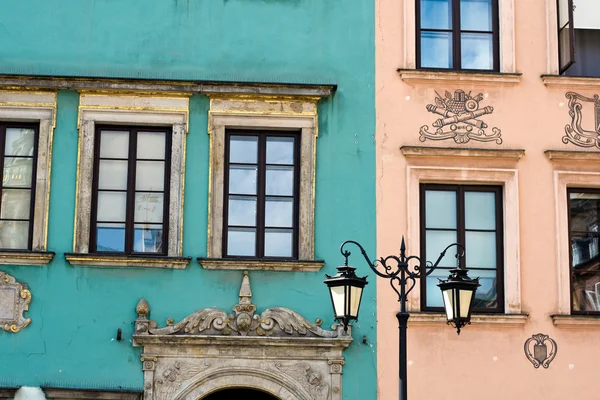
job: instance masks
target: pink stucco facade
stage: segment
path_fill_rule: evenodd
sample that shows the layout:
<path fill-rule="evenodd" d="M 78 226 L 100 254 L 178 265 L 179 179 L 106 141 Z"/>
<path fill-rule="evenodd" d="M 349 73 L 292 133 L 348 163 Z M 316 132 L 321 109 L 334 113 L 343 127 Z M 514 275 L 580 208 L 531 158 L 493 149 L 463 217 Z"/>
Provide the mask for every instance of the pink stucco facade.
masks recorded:
<path fill-rule="evenodd" d="M 408 331 L 408 395 L 411 400 L 448 399 L 598 399 L 600 395 L 594 384 L 600 352 L 600 316 L 575 316 L 571 311 L 571 301 L 567 188 L 600 188 L 600 152 L 598 146 L 584 147 L 566 139 L 565 127 L 573 122 L 570 112 L 581 103 L 582 127 L 594 132 L 594 103 L 575 98 L 569 104 L 568 91 L 590 98 L 600 93 L 600 78 L 558 77 L 557 9 L 555 0 L 500 0 L 500 74 L 423 72 L 415 69 L 415 0 L 376 0 L 377 205 L 378 255 L 397 254 L 402 234 L 406 235 L 408 252 L 418 256 L 420 252 L 419 183 L 435 183 L 501 185 L 503 192 L 503 221 L 504 313 L 495 315 L 473 315 L 473 325 L 466 326 L 459 337 L 440 314 L 420 312 L 420 294 L 418 284 L 408 301 L 411 312 Z M 434 121 L 445 117 L 429 112 L 427 105 L 436 105 L 436 92 L 445 97 L 446 90 L 453 96 L 458 89 L 475 96 L 480 93 L 479 109 L 494 108 L 478 118 L 488 124 L 480 138 L 490 136 L 490 142 L 464 137 L 433 140 Z M 380 400 L 398 399 L 398 360 L 397 297 L 386 282 L 379 281 L 377 290 L 378 318 L 378 385 Z M 547 368 L 535 368 L 524 353 L 524 342 L 538 332 L 550 336 L 558 345 L 556 356 Z"/>

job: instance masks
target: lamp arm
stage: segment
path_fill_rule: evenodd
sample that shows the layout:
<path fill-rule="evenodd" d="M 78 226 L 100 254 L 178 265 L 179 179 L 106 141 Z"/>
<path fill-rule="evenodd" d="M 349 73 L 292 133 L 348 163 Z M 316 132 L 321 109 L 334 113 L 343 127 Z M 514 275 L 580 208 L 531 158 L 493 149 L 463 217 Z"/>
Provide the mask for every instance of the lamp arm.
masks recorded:
<path fill-rule="evenodd" d="M 351 254 L 350 250 L 345 250 L 344 247 L 348 244 L 353 244 L 359 248 L 367 264 L 374 273 L 379 276 L 390 279 L 390 275 L 382 273 L 377 269 L 377 262 L 381 263 L 383 267 L 387 270 L 391 269 L 383 259 L 379 260 L 371 261 L 371 260 L 365 250 L 360 243 L 352 240 L 346 240 L 340 247 L 340 253 L 344 256 L 345 260 L 344 262 L 345 266 L 348 266 L 348 259 Z"/>
<path fill-rule="evenodd" d="M 443 258 L 445 257 L 446 253 L 451 247 L 456 246 L 459 250 L 456 255 L 457 263 L 457 268 L 460 269 L 460 259 L 465 256 L 465 248 L 462 244 L 458 243 L 452 243 L 445 248 L 440 254 L 438 258 L 432 265 L 430 261 L 426 262 L 426 270 L 428 266 L 429 268 L 426 273 L 426 276 L 428 276 L 436 269 Z"/>

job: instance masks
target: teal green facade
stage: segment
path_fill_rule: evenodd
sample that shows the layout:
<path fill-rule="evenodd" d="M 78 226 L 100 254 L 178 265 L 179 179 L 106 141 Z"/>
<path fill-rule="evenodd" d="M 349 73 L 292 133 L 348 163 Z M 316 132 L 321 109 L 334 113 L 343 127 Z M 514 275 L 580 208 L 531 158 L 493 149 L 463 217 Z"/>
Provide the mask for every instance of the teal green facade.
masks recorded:
<path fill-rule="evenodd" d="M 333 312 L 323 277 L 344 261 L 338 247 L 347 238 L 360 241 L 371 255 L 375 253 L 375 192 L 374 7 L 373 1 L 273 0 L 65 0 L 59 4 L 37 0 L 5 2 L 0 19 L 0 75 L 107 78 L 337 85 L 333 95 L 318 102 L 319 128 L 316 157 L 315 258 L 325 260 L 325 267 L 320 272 L 251 272 L 253 300 L 259 311 L 274 306 L 291 308 L 312 321 L 322 317 L 325 326 L 333 324 Z M 77 169 L 79 92 L 61 89 L 58 94 L 52 156 L 48 250 L 57 253 L 48 266 L 0 266 L 0 270 L 29 285 L 33 298 L 26 316 L 32 319 L 30 326 L 17 333 L 0 332 L 0 387 L 32 386 L 142 391 L 141 349 L 132 346 L 133 322 L 137 317 L 135 307 L 140 298 L 146 298 L 152 307 L 152 319 L 161 322 L 170 317 L 177 321 L 199 309 L 209 307 L 229 310 L 237 303 L 242 271 L 204 270 L 195 259 L 206 256 L 209 172 L 208 97 L 194 94 L 190 100 L 190 118 L 186 146 L 183 255 L 194 258 L 185 270 L 70 266 L 63 254 L 73 251 Z M 347 399 L 376 400 L 376 328 L 375 277 L 371 277 L 363 298 L 360 319 L 353 329 L 354 342 L 344 352 L 343 398 Z M 357 265 L 362 275 L 367 275 L 366 265 Z M 123 341 L 115 340 L 119 327 L 123 333 Z"/>

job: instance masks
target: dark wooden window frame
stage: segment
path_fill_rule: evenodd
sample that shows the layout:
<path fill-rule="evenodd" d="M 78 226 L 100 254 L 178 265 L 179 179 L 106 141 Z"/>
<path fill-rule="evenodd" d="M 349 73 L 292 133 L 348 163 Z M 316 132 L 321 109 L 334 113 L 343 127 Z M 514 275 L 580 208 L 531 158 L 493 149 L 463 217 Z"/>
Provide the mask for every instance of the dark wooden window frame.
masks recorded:
<path fill-rule="evenodd" d="M 559 74 L 563 75 L 562 74 L 568 70 L 570 66 L 574 64 L 575 60 L 575 38 L 574 33 L 575 29 L 573 24 L 574 20 L 573 15 L 573 0 L 567 0 L 568 14 L 568 19 L 567 23 L 563 26 L 560 25 L 560 0 L 556 0 L 557 10 L 557 39 L 558 47 L 559 69 Z M 561 57 L 561 41 L 560 43 L 561 31 L 568 28 L 569 42 L 569 60 L 562 60 Z"/>
<path fill-rule="evenodd" d="M 567 188 L 568 222 L 569 254 L 570 299 L 570 308 L 572 314 L 581 315 L 600 315 L 600 311 L 595 311 L 589 310 L 585 311 L 579 310 L 575 310 L 573 307 L 574 300 L 573 296 L 574 284 L 574 279 L 575 273 L 572 268 L 573 264 L 573 256 L 572 245 L 571 247 L 573 233 L 571 228 L 572 224 L 571 222 L 570 199 L 571 193 L 577 193 L 600 194 L 600 189 L 584 188 Z M 600 238 L 600 232 L 582 231 L 575 231 L 578 233 L 583 233 Z"/>
<path fill-rule="evenodd" d="M 125 255 L 167 255 L 168 248 L 170 183 L 172 137 L 172 127 L 113 125 L 96 125 L 94 141 L 94 169 L 92 185 L 91 221 L 90 228 L 90 253 Z M 101 134 L 104 130 L 129 132 L 129 138 L 127 184 L 127 189 L 125 233 L 125 246 L 123 252 L 97 252 L 97 216 Z M 164 193 L 163 206 L 163 227 L 162 252 L 158 253 L 152 252 L 134 252 L 134 225 L 136 161 L 159 161 L 151 159 L 137 159 L 137 136 L 138 131 L 149 132 L 165 132 L 165 155 L 164 190 L 159 193 Z M 123 192 L 123 190 L 113 190 L 117 192 Z"/>
<path fill-rule="evenodd" d="M 34 148 L 32 166 L 32 178 L 30 188 L 5 188 L 3 184 L 0 187 L 0 199 L 2 199 L 4 189 L 30 189 L 31 191 L 30 205 L 29 220 L 28 218 L 29 225 L 27 245 L 27 249 L 0 249 L 3 251 L 21 251 L 26 250 L 31 251 L 32 247 L 33 239 L 35 205 L 37 162 L 38 154 L 39 124 L 31 123 L 9 122 L 0 122 L 0 171 L 2 182 L 4 181 L 5 152 L 6 136 L 6 129 L 14 128 L 29 129 L 34 130 Z M 27 221 L 23 219 L 2 219 L 2 221 Z M 11 155 L 10 158 L 30 158 L 30 156 L 15 156 Z M 0 201 L 0 212 L 2 206 Z"/>
<path fill-rule="evenodd" d="M 489 70 L 469 69 L 465 69 L 461 67 L 461 33 L 482 33 L 489 34 L 490 32 L 486 31 L 464 30 L 460 30 L 460 0 L 451 0 L 452 10 L 452 29 L 421 29 L 421 0 L 415 0 L 416 22 L 416 68 L 429 70 L 452 71 L 477 72 L 500 72 L 499 19 L 499 0 L 492 0 L 492 31 L 493 53 L 493 69 Z M 452 68 L 434 68 L 421 66 L 421 34 L 423 31 L 430 32 L 452 32 Z"/>
<path fill-rule="evenodd" d="M 496 208 L 496 264 L 497 302 L 498 306 L 495 308 L 473 308 L 473 312 L 482 313 L 504 313 L 504 249 L 503 204 L 503 186 L 489 185 L 434 184 L 422 183 L 420 186 L 420 235 L 421 251 L 420 256 L 422 260 L 426 260 L 426 231 L 425 221 L 426 213 L 425 192 L 434 190 L 443 191 L 453 191 L 457 193 L 456 211 L 457 221 L 457 241 L 462 244 L 466 244 L 465 214 L 464 202 L 465 196 L 465 192 L 495 192 Z M 421 297 L 421 311 L 444 312 L 443 307 L 431 307 L 427 306 L 426 290 L 426 279 L 421 279 L 420 282 Z M 471 268 L 469 274 L 471 278 L 476 278 L 478 269 Z M 466 259 L 462 258 L 460 262 L 461 267 L 466 267 Z M 468 231 L 479 231 L 471 229 Z M 427 260 L 433 262 L 436 260 Z"/>
<path fill-rule="evenodd" d="M 300 143 L 301 139 L 300 132 L 296 130 L 277 130 L 225 129 L 225 153 L 224 168 L 225 168 L 223 189 L 224 193 L 223 200 L 223 237 L 222 250 L 223 258 L 254 260 L 258 259 L 273 260 L 297 260 L 299 251 L 299 223 L 300 181 Z M 236 136 L 258 136 L 257 195 L 256 241 L 255 256 L 231 256 L 227 254 L 228 237 L 229 185 L 230 161 L 230 139 L 231 135 Z M 294 137 L 294 191 L 293 196 L 294 200 L 292 257 L 278 257 L 264 256 L 265 218 L 265 211 L 266 197 L 279 197 L 266 194 L 266 137 Z M 282 164 L 268 164 L 275 166 Z M 277 227 L 268 227 L 272 229 L 277 229 Z"/>

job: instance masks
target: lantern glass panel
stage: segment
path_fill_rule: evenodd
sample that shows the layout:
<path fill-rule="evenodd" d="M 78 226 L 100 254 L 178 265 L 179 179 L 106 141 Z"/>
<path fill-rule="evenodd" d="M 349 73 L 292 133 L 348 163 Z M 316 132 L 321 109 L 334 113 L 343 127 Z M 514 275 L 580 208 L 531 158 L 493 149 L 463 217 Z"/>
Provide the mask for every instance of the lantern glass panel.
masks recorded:
<path fill-rule="evenodd" d="M 448 321 L 453 320 L 455 312 L 454 311 L 454 296 L 453 289 L 447 289 L 442 291 L 442 295 L 444 302 L 445 309 Z"/>
<path fill-rule="evenodd" d="M 460 308 L 459 313 L 460 311 L 459 317 L 462 318 L 467 318 L 469 315 L 469 311 L 473 294 L 473 291 L 468 289 L 459 289 L 460 299 Z"/>
<path fill-rule="evenodd" d="M 351 292 L 350 301 L 350 316 L 356 318 L 358 317 L 358 313 L 360 305 L 363 288 L 357 287 L 350 287 L 350 294 Z"/>
<path fill-rule="evenodd" d="M 346 297 L 345 292 L 345 286 L 334 286 L 329 288 L 330 290 L 336 318 L 341 318 L 345 317 L 345 301 Z"/>

